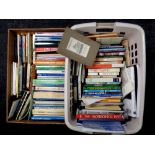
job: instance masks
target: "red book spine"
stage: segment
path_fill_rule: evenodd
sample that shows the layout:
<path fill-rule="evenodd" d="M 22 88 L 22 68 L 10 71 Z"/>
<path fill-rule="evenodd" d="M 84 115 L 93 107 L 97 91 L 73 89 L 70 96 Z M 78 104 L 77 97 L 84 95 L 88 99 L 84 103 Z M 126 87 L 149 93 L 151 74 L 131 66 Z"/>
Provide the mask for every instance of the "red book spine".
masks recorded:
<path fill-rule="evenodd" d="M 35 48 L 35 52 L 48 52 L 57 51 L 58 48 L 56 47 L 54 48 Z"/>
<path fill-rule="evenodd" d="M 86 69 L 95 69 L 108 68 L 112 68 L 112 64 L 95 64 L 92 66 L 86 66 Z"/>
<path fill-rule="evenodd" d="M 120 120 L 118 121 L 124 120 L 124 115 L 120 114 L 77 114 L 76 117 L 78 119 L 95 119 L 99 120 L 97 119 L 102 120 L 102 119 L 105 120 Z"/>

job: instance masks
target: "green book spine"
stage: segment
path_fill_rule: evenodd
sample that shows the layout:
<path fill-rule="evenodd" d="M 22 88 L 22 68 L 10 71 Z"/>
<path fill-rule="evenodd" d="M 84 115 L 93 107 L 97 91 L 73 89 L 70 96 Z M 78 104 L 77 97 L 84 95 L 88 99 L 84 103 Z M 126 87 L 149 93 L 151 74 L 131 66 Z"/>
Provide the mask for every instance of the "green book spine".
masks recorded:
<path fill-rule="evenodd" d="M 109 85 L 86 85 L 82 88 L 85 90 L 121 90 L 121 86 L 119 85 L 111 85 L 107 84 Z"/>
<path fill-rule="evenodd" d="M 36 69 L 39 70 L 64 70 L 64 66 L 38 66 L 37 64 Z"/>
<path fill-rule="evenodd" d="M 49 79 L 51 80 L 47 79 L 33 79 L 33 85 L 38 84 L 64 84 L 64 79 L 58 79 L 60 80 L 54 79 Z"/>

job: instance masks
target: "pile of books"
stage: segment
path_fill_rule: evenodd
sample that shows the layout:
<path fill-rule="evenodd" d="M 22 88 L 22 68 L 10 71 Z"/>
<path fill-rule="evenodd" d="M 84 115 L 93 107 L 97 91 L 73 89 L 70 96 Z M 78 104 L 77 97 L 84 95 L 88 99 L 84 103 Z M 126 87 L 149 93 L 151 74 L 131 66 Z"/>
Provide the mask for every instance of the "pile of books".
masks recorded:
<path fill-rule="evenodd" d="M 82 92 L 82 101 L 76 115 L 78 125 L 83 127 L 99 129 L 104 129 L 110 131 L 116 131 L 120 132 L 123 131 L 122 123 L 127 117 L 124 112 L 122 108 L 123 104 L 122 100 L 121 73 L 121 68 L 123 68 L 125 64 L 124 63 L 125 47 L 121 44 L 123 37 L 118 36 L 106 37 L 102 38 L 95 35 L 96 38 L 92 38 L 101 43 L 98 54 L 94 63 L 92 66 L 85 66 L 85 81 L 83 85 Z"/>
<path fill-rule="evenodd" d="M 33 81 L 33 102 L 34 102 L 32 111 L 32 115 L 31 119 L 34 120 L 64 120 L 64 85 L 65 61 L 65 57 L 61 55 L 56 52 L 60 41 L 62 39 L 63 33 L 61 32 L 51 32 L 49 33 L 36 33 L 34 36 L 34 40 L 35 50 L 33 56 L 33 64 L 35 65 L 36 71 L 36 77 Z"/>
<path fill-rule="evenodd" d="M 13 62 L 12 69 L 12 83 L 11 92 L 13 100 L 12 104 L 10 109 L 8 118 L 11 119 L 17 120 L 28 119 L 29 112 L 30 108 L 30 102 L 32 99 L 31 92 L 30 94 L 31 80 L 31 67 L 32 63 L 33 43 L 33 34 L 28 32 L 29 33 L 24 33 L 26 32 L 22 33 L 17 33 L 17 34 L 14 41 Z"/>

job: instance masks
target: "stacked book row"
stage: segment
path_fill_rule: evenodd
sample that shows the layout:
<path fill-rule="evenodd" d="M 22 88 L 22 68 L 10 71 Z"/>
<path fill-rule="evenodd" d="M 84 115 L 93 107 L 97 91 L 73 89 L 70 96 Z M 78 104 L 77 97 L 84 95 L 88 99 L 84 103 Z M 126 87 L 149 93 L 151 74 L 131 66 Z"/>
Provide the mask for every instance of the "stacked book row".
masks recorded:
<path fill-rule="evenodd" d="M 122 44 L 123 37 L 114 34 L 114 36 L 103 36 L 105 37 L 94 35 L 88 37 L 92 38 L 100 43 L 100 47 L 94 63 L 92 66 L 85 66 L 85 81 L 82 88 L 82 101 L 76 115 L 77 121 L 77 126 L 82 126 L 88 128 L 102 129 L 103 130 L 123 132 L 124 131 L 122 125 L 127 117 L 122 108 L 123 104 L 122 99 L 122 90 L 121 81 L 122 83 L 121 74 L 121 68 L 123 68 L 125 64 L 124 61 L 125 52 L 126 50 Z"/>
<path fill-rule="evenodd" d="M 32 115 L 31 119 L 34 120 L 64 120 L 64 78 L 65 66 L 64 68 L 65 62 L 65 57 L 61 55 L 56 52 L 58 47 L 58 45 L 62 38 L 63 34 L 64 33 L 58 32 L 52 32 L 50 33 L 37 33 L 36 32 L 34 41 L 35 47 L 35 49 L 33 55 L 33 63 L 36 67 L 36 77 L 33 81 L 33 102 L 34 102 L 32 110 Z"/>

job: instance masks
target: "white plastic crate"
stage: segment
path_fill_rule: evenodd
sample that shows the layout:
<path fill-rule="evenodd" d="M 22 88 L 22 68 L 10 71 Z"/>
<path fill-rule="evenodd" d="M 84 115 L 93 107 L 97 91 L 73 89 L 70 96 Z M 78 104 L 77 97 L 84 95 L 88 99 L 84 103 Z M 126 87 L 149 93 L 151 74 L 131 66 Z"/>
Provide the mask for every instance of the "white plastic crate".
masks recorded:
<path fill-rule="evenodd" d="M 129 43 L 130 55 L 132 59 L 132 65 L 136 66 L 137 70 L 137 79 L 135 79 L 137 84 L 136 95 L 137 109 L 136 114 L 137 112 L 137 116 L 136 118 L 132 118 L 131 121 L 127 121 L 127 125 L 125 128 L 125 134 L 133 134 L 137 132 L 141 129 L 143 122 L 144 103 L 145 95 L 145 87 L 146 67 L 146 62 L 145 41 L 145 35 L 144 31 L 140 26 L 132 24 L 116 22 L 117 23 L 88 23 L 76 25 L 71 28 L 74 30 L 80 31 L 82 32 L 97 33 L 97 32 L 105 30 L 105 32 L 109 30 L 122 34 L 124 34 L 124 37 L 128 39 Z M 73 109 L 74 103 L 72 103 L 71 88 L 71 80 L 72 78 L 70 73 L 71 71 L 71 60 L 67 58 L 66 59 L 66 64 L 65 69 L 66 67 L 65 86 L 65 122 L 68 127 L 72 130 L 73 130 L 86 133 L 105 133 L 105 131 L 81 127 L 82 126 L 77 126 L 76 119 L 73 115 Z M 130 102 L 133 102 L 132 98 L 131 98 Z M 112 133 L 117 134 L 117 131 Z M 133 97 L 133 95 L 130 96 Z"/>

